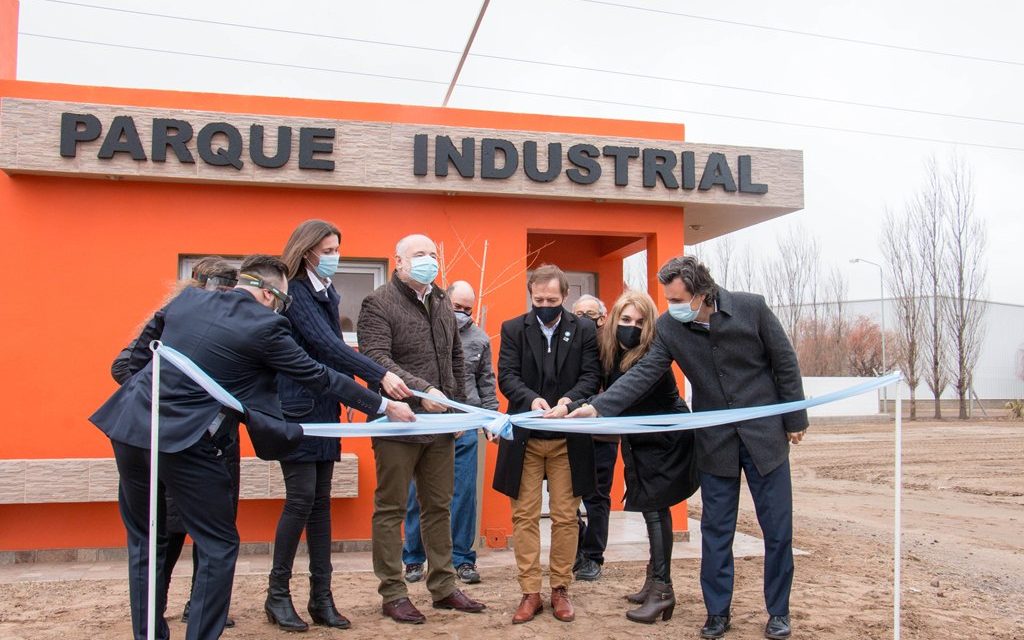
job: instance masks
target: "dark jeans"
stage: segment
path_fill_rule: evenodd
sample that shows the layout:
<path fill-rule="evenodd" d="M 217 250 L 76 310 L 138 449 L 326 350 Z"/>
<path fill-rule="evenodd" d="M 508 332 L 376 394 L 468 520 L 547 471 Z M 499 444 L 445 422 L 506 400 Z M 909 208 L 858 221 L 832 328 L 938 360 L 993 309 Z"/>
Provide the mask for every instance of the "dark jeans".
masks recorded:
<path fill-rule="evenodd" d="M 594 441 L 595 468 L 596 474 L 596 488 L 593 494 L 583 497 L 582 501 L 586 508 L 587 515 L 586 522 L 578 511 L 577 514 L 579 529 L 578 556 L 586 557 L 600 564 L 604 562 L 603 554 L 607 545 L 611 502 L 610 494 L 618 452 L 618 442 Z"/>
<path fill-rule="evenodd" d="M 159 453 L 159 471 L 161 488 L 158 492 L 158 529 L 165 526 L 163 492 L 174 498 L 187 533 L 193 538 L 198 554 L 186 640 L 214 640 L 220 637 L 227 617 L 239 540 L 234 521 L 230 477 L 222 459 L 222 453 L 207 435 L 181 453 Z M 117 442 L 112 443 L 119 474 L 119 508 L 127 533 L 129 588 L 133 634 L 136 640 L 147 638 L 147 588 L 150 451 Z M 156 605 L 161 613 L 166 603 L 163 557 L 166 552 L 166 536 L 157 545 L 157 584 L 161 588 L 156 598 Z M 162 614 L 156 617 L 159 626 L 155 637 L 166 639 L 170 635 Z"/>
<path fill-rule="evenodd" d="M 302 533 L 305 529 L 309 556 L 309 568 L 311 577 L 316 583 L 329 585 L 333 568 L 331 562 L 331 531 L 330 500 L 334 462 L 280 462 L 286 489 L 286 499 L 278 525 L 275 538 L 271 579 L 287 581 L 291 578 L 294 559 Z"/>
<path fill-rule="evenodd" d="M 740 463 L 753 499 L 765 546 L 764 577 L 764 596 L 769 615 L 788 615 L 790 594 L 794 570 L 792 551 L 792 492 L 789 459 L 765 476 L 760 474 L 745 447 L 741 444 L 739 449 Z M 734 560 L 732 549 L 737 519 L 740 488 L 740 477 L 724 477 L 701 472 L 702 517 L 701 522 L 702 543 L 701 584 L 705 604 L 709 615 L 728 615 L 731 605 L 734 575 Z"/>
<path fill-rule="evenodd" d="M 451 506 L 452 560 L 454 567 L 476 563 L 476 552 L 472 547 L 477 537 L 476 524 L 476 504 L 478 433 L 475 429 L 465 433 L 455 441 L 454 474 L 454 488 Z M 404 523 L 405 540 L 403 546 L 403 564 L 423 564 L 426 560 L 426 552 L 423 546 L 420 530 L 420 508 L 414 480 L 410 485 L 408 507 Z"/>

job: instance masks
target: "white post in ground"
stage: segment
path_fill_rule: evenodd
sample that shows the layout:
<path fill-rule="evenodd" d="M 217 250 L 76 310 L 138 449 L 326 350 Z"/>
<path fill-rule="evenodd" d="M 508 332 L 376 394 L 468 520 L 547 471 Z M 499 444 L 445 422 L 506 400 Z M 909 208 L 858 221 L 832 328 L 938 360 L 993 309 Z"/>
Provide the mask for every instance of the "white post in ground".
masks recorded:
<path fill-rule="evenodd" d="M 161 359 L 158 349 L 162 344 L 158 341 L 152 341 L 149 346 L 152 352 L 151 420 L 149 498 L 148 557 L 147 603 L 147 640 L 155 640 L 157 583 L 156 579 L 157 563 L 157 517 L 159 434 L 159 411 L 160 371 Z"/>
<path fill-rule="evenodd" d="M 895 405 L 895 444 L 894 511 L 894 585 L 893 590 L 894 614 L 894 640 L 900 640 L 901 628 L 901 513 L 902 491 L 902 417 L 901 378 L 896 382 Z"/>

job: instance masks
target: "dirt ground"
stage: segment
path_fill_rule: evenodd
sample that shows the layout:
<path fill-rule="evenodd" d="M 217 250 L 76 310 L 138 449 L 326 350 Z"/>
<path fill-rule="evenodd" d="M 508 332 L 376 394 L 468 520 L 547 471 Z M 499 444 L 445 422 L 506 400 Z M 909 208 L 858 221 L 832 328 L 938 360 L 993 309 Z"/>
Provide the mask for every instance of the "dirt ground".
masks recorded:
<path fill-rule="evenodd" d="M 996 420 L 987 422 L 919 422 L 905 424 L 903 637 L 914 639 L 1024 639 L 1024 424 Z M 792 603 L 794 638 L 850 640 L 892 638 L 892 498 L 893 441 L 891 424 L 817 426 L 793 453 L 796 546 L 811 553 L 797 557 Z M 512 626 L 509 619 L 519 597 L 512 567 L 486 571 L 483 582 L 466 590 L 490 606 L 477 616 L 431 610 L 424 584 L 412 585 L 412 595 L 429 619 L 423 626 L 400 626 L 381 617 L 372 573 L 335 574 L 334 589 L 339 606 L 355 625 L 349 632 L 312 628 L 307 638 L 389 639 L 394 638 L 655 638 L 697 637 L 704 615 L 697 578 L 698 561 L 676 560 L 672 566 L 679 604 L 671 621 L 650 626 L 627 622 L 622 594 L 641 583 L 644 569 L 640 563 L 607 565 L 601 581 L 572 586 L 578 621 L 570 625 L 555 621 L 547 610 L 531 624 Z M 126 580 L 0 584 L 0 638 L 82 640 L 129 637 Z M 764 620 L 759 559 L 738 560 L 731 639 L 761 638 Z M 231 612 L 239 624 L 223 636 L 234 640 L 283 637 L 262 615 L 265 577 L 240 576 L 236 581 Z M 739 526 L 743 532 L 759 535 L 749 496 L 744 495 Z M 182 603 L 187 581 L 175 580 L 170 601 Z M 298 579 L 295 596 L 301 612 L 307 593 Z M 184 637 L 184 626 L 173 620 L 172 637 Z M 691 510 L 699 517 L 700 501 L 694 500 Z"/>

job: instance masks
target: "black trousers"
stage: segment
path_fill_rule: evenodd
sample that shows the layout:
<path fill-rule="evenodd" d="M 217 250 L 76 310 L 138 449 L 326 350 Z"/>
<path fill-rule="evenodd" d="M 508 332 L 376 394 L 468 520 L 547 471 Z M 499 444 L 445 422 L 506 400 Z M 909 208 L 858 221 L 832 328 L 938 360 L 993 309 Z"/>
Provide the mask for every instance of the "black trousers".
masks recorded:
<path fill-rule="evenodd" d="M 286 489 L 286 499 L 276 532 L 271 575 L 271 579 L 287 581 L 291 578 L 293 565 L 302 532 L 305 530 L 309 556 L 309 570 L 314 584 L 329 589 L 333 568 L 331 562 L 331 523 L 330 504 L 334 461 L 310 462 L 280 462 L 281 466 Z"/>
<path fill-rule="evenodd" d="M 609 531 L 609 520 L 611 503 L 610 494 L 618 452 L 618 441 L 613 442 L 595 441 L 594 446 L 596 478 L 596 488 L 593 494 L 583 497 L 582 501 L 586 508 L 587 514 L 586 522 L 578 511 L 577 514 L 579 529 L 578 556 L 588 558 L 600 564 L 604 562 L 603 554 L 606 549 Z"/>
<path fill-rule="evenodd" d="M 769 615 L 788 615 L 790 594 L 794 571 L 792 551 L 792 493 L 789 460 L 762 477 L 746 449 L 741 443 L 739 451 L 741 467 L 752 496 L 758 521 L 762 531 L 765 547 L 764 574 L 764 596 Z M 702 552 L 700 579 L 705 604 L 709 615 L 728 615 L 731 605 L 734 575 L 734 560 L 732 549 L 737 519 L 740 488 L 740 478 L 718 476 L 701 472 L 702 516 L 701 520 Z"/>
<path fill-rule="evenodd" d="M 165 591 L 169 592 L 173 571 L 179 559 L 187 535 L 185 528 L 173 499 L 166 498 L 166 551 L 164 555 L 163 570 Z M 237 430 L 233 430 L 224 440 L 222 451 L 222 459 L 227 468 L 231 478 L 232 486 L 232 496 L 234 511 L 234 517 L 237 517 L 240 486 L 240 451 Z M 193 568 L 198 566 L 198 549 L 193 545 L 192 552 Z M 195 572 L 193 571 L 191 579 L 190 592 L 195 582 Z"/>
<path fill-rule="evenodd" d="M 190 617 L 185 636 L 186 640 L 214 640 L 220 637 L 227 617 L 239 540 L 234 520 L 230 476 L 222 459 L 222 453 L 209 436 L 179 453 L 159 453 L 159 472 L 160 484 L 158 514 L 165 518 L 162 492 L 174 498 L 186 530 L 192 538 L 198 551 L 198 561 L 190 608 Z M 136 640 L 147 638 L 147 588 L 150 451 L 117 442 L 112 443 L 120 478 L 119 491 L 119 508 L 127 533 L 129 588 L 133 633 Z M 156 598 L 158 629 L 155 637 L 167 639 L 170 634 L 162 615 L 166 600 L 163 556 L 166 551 L 166 537 L 157 544 L 157 584 L 160 590 Z M 158 520 L 158 529 L 166 524 Z"/>

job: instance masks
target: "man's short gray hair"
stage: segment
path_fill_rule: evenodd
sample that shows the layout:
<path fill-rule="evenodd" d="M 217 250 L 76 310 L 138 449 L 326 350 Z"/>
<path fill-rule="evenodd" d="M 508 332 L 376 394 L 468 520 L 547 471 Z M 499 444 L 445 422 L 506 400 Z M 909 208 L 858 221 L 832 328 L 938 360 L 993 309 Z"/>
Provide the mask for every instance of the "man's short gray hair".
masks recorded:
<path fill-rule="evenodd" d="M 605 304 L 598 298 L 590 294 L 582 294 L 576 301 L 573 306 L 575 308 L 579 303 L 583 302 L 592 301 L 597 303 L 600 315 L 605 317 L 607 314 L 607 309 Z"/>

